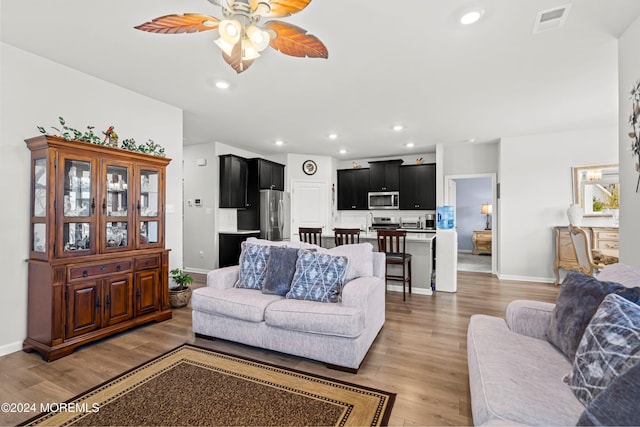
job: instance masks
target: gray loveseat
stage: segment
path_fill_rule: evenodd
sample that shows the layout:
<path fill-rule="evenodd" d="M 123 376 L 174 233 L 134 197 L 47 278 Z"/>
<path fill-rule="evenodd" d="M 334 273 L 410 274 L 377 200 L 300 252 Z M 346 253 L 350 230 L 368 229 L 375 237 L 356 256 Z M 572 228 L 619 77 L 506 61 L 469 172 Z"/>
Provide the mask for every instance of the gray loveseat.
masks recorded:
<path fill-rule="evenodd" d="M 191 300 L 193 329 L 197 336 L 219 338 L 325 362 L 332 367 L 356 372 L 385 321 L 385 254 L 374 252 L 363 243 L 331 251 L 347 251 L 350 255 L 349 264 L 357 264 L 374 273 L 367 277 L 358 277 L 347 282 L 342 289 L 340 302 L 330 303 L 285 298 L 278 295 L 266 294 L 257 289 L 234 288 L 239 276 L 240 266 L 220 268 L 207 273 L 207 287 L 195 289 Z M 288 247 L 315 247 L 297 242 L 285 242 Z M 260 242 L 250 238 L 247 242 Z M 263 241 L 263 244 L 278 244 Z"/>
<path fill-rule="evenodd" d="M 468 329 L 467 342 L 469 375 L 473 420 L 475 425 L 573 425 L 584 420 L 585 407 L 576 397 L 573 391 L 563 380 L 572 369 L 572 362 L 549 341 L 555 304 L 524 300 L 510 302 L 505 311 L 505 319 L 484 315 L 472 315 Z M 619 264 L 605 269 L 597 279 L 615 282 L 629 288 L 640 286 L 640 269 Z M 617 404 L 630 406 L 619 398 L 614 398 Z M 636 376 L 640 366 L 636 366 L 630 374 Z M 635 411 L 636 405 L 632 403 L 631 412 Z M 619 413 L 620 407 L 612 410 Z"/>

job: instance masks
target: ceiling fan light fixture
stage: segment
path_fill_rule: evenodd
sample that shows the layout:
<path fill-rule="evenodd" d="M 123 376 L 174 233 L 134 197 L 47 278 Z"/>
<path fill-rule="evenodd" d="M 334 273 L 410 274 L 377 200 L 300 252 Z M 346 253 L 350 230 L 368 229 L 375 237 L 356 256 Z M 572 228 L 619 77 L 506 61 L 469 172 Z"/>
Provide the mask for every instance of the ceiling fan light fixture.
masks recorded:
<path fill-rule="evenodd" d="M 235 43 L 230 43 L 225 40 L 221 37 L 217 39 L 214 42 L 225 54 L 230 56 L 232 54 Z"/>
<path fill-rule="evenodd" d="M 262 30 L 254 25 L 252 25 L 247 28 L 246 32 L 247 36 L 251 41 L 255 49 L 260 52 L 264 50 L 269 45 L 270 37 L 267 32 Z"/>
<path fill-rule="evenodd" d="M 243 38 L 242 43 L 242 60 L 252 60 L 258 58 L 260 55 L 258 51 L 254 46 L 250 39 L 248 38 Z"/>
<path fill-rule="evenodd" d="M 236 20 L 224 20 L 220 22 L 219 31 L 220 37 L 230 44 L 233 45 L 239 41 L 241 33 L 242 28 L 240 23 Z"/>
<path fill-rule="evenodd" d="M 255 5 L 254 13 L 261 16 L 267 16 L 271 11 L 271 7 L 269 3 L 263 2 L 258 2 L 256 6 Z"/>

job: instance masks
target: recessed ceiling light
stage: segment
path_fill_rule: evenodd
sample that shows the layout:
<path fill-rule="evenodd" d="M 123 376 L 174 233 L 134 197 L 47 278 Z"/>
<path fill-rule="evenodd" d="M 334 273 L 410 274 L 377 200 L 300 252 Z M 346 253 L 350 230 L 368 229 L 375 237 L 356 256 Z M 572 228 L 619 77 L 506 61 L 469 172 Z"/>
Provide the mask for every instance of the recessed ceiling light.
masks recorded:
<path fill-rule="evenodd" d="M 346 154 L 347 152 L 347 150 L 346 149 L 343 149 L 339 150 L 339 153 L 342 154 Z"/>
<path fill-rule="evenodd" d="M 277 140 L 273 143 L 276 145 L 280 146 L 284 145 L 284 141 L 279 139 L 280 140 Z"/>
<path fill-rule="evenodd" d="M 328 136 L 330 139 L 335 140 L 338 138 L 338 134 L 336 133 L 330 133 Z"/>
<path fill-rule="evenodd" d="M 408 148 L 412 148 L 416 145 L 412 142 L 410 142 L 404 145 Z"/>
<path fill-rule="evenodd" d="M 226 81 L 222 80 L 218 80 L 215 82 L 215 86 L 219 89 L 227 89 L 230 87 L 230 83 Z"/>
<path fill-rule="evenodd" d="M 476 22 L 482 17 L 484 13 L 484 9 L 475 9 L 465 12 L 460 19 L 460 23 L 464 25 L 468 25 L 472 24 Z"/>
<path fill-rule="evenodd" d="M 397 132 L 402 131 L 404 128 L 404 126 L 400 124 L 397 124 L 393 126 L 392 129 Z"/>

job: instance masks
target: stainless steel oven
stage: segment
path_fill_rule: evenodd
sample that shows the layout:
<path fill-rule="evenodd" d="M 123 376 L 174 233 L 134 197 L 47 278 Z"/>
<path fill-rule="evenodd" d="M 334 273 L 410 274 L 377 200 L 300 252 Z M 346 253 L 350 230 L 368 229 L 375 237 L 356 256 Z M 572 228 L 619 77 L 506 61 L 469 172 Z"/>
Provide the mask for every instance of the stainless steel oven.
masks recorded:
<path fill-rule="evenodd" d="M 390 192 L 368 192 L 368 210 L 389 209 L 399 209 L 399 191 L 392 191 Z"/>

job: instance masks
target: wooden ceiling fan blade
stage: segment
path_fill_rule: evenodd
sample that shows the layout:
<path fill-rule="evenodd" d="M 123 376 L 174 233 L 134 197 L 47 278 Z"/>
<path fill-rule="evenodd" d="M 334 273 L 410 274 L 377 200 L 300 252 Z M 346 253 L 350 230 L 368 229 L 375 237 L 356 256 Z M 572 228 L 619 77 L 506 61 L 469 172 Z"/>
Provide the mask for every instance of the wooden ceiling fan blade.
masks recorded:
<path fill-rule="evenodd" d="M 140 30 L 153 33 L 173 34 L 182 33 L 189 33 L 205 31 L 217 29 L 220 21 L 218 18 L 206 15 L 190 13 L 186 13 L 182 15 L 175 14 L 159 17 L 133 28 Z"/>
<path fill-rule="evenodd" d="M 236 43 L 231 53 L 231 55 L 227 55 L 223 50 L 222 55 L 225 61 L 239 74 L 244 71 L 246 71 L 253 62 L 253 60 L 242 60 L 242 54 L 241 43 Z"/>
<path fill-rule="evenodd" d="M 310 34 L 305 30 L 294 25 L 279 21 L 269 21 L 264 24 L 264 28 L 275 32 L 278 35 L 270 40 L 270 46 L 284 54 L 297 57 L 328 58 L 328 51 L 325 45 L 315 36 Z"/>
<path fill-rule="evenodd" d="M 265 16 L 270 17 L 286 17 L 298 12 L 306 8 L 312 0 L 272 0 L 267 2 L 269 3 L 271 8 L 271 12 Z M 253 6 L 253 2 L 257 3 L 257 0 L 251 0 Z"/>

